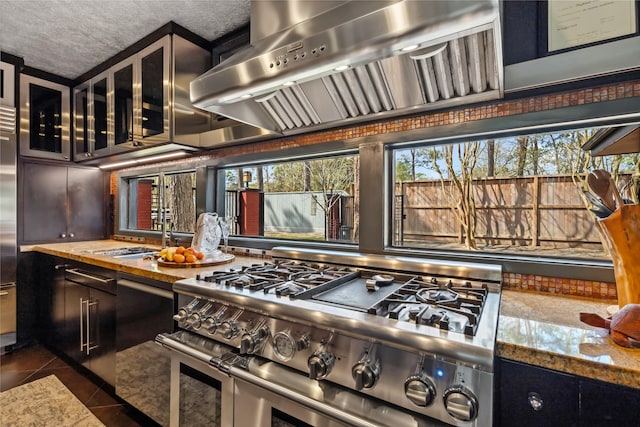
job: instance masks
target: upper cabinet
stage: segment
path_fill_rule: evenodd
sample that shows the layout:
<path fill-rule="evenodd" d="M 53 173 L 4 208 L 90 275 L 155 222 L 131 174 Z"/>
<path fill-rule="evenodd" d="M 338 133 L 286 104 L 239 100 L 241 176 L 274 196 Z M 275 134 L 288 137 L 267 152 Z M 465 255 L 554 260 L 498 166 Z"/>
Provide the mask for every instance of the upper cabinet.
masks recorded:
<path fill-rule="evenodd" d="M 192 147 L 199 147 L 199 134 L 212 128 L 212 115 L 208 112 L 192 107 L 189 97 L 189 82 L 210 67 L 211 55 L 209 51 L 175 34 L 165 36 L 74 89 L 74 107 L 75 129 L 74 137 L 75 159 L 81 161 L 96 157 L 121 153 L 167 143 L 177 143 Z"/>
<path fill-rule="evenodd" d="M 107 107 L 107 99 L 110 82 L 107 73 L 102 73 L 89 81 L 76 87 L 73 92 L 74 116 L 73 114 L 74 134 L 73 143 L 75 160 L 96 155 L 109 154 L 109 142 L 113 137 L 113 130 L 110 125 Z"/>
<path fill-rule="evenodd" d="M 21 73 L 20 83 L 20 154 L 24 156 L 30 156 L 50 159 L 67 160 L 71 159 L 70 138 L 70 87 L 27 75 Z"/>
<path fill-rule="evenodd" d="M 14 91 L 14 65 L 4 62 L 0 62 L 0 106 L 9 107 L 15 107 Z"/>

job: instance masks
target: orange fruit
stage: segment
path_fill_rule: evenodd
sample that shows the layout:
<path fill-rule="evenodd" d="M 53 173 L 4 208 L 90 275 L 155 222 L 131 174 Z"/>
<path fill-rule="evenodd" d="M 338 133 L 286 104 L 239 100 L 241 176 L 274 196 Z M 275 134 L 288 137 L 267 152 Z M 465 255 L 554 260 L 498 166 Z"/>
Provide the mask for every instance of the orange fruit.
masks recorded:
<path fill-rule="evenodd" d="M 185 249 L 184 253 L 187 254 L 195 254 L 196 250 L 192 247 L 188 247 L 190 248 Z"/>
<path fill-rule="evenodd" d="M 183 254 L 185 252 L 185 248 L 183 246 L 179 246 L 176 250 L 176 254 Z"/>
<path fill-rule="evenodd" d="M 177 252 L 174 256 L 174 262 L 179 263 L 184 263 L 185 261 L 185 257 L 183 254 L 179 254 Z"/>
<path fill-rule="evenodd" d="M 198 260 L 202 260 L 204 257 L 204 253 L 200 252 L 199 251 L 196 255 L 196 257 Z"/>
<path fill-rule="evenodd" d="M 185 261 L 187 263 L 192 263 L 196 262 L 196 257 L 192 254 L 188 254 L 187 256 L 186 254 Z"/>

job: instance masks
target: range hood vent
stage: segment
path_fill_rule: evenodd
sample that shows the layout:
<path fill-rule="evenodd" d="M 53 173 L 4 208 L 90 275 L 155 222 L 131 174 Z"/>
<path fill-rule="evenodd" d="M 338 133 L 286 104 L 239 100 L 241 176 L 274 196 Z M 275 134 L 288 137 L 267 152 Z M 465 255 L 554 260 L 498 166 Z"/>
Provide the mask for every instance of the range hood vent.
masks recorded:
<path fill-rule="evenodd" d="M 476 102 L 499 98 L 503 91 L 498 4 L 493 1 L 407 1 L 343 2 L 322 13 L 265 38 L 214 68 L 191 83 L 191 99 L 196 106 L 276 133 L 289 134 Z M 272 7 L 293 7 L 287 2 L 275 1 Z M 286 16 L 295 14 L 288 9 Z M 264 1 L 255 2 L 264 6 Z"/>

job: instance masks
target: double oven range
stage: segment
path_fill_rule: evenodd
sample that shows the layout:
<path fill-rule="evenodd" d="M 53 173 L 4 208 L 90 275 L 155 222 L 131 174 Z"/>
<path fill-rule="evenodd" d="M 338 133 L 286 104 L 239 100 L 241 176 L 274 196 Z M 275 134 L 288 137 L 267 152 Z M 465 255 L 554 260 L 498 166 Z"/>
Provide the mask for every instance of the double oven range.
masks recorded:
<path fill-rule="evenodd" d="M 243 268 L 214 271 L 176 282 L 172 287 L 179 307 L 174 316 L 179 328 L 172 334 L 159 334 L 155 340 L 171 354 L 171 425 L 298 426 L 483 426 L 492 425 L 493 413 L 494 356 L 501 287 L 501 268 L 495 265 L 329 251 L 320 252 L 282 247 L 273 249 L 273 260 Z"/>

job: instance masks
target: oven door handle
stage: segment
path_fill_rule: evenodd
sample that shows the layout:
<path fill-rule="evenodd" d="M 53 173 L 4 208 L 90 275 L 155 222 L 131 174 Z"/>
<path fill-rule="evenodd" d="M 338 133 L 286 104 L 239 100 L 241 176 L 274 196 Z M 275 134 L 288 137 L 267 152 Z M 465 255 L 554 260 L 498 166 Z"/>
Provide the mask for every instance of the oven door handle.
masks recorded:
<path fill-rule="evenodd" d="M 341 422 L 345 423 L 350 426 L 361 427 L 383 427 L 379 424 L 373 423 L 351 414 L 338 409 L 335 407 L 325 403 L 317 401 L 307 396 L 300 394 L 293 390 L 259 377 L 243 369 L 232 366 L 229 372 L 230 376 L 243 380 L 249 383 L 267 390 L 289 400 Z"/>
<path fill-rule="evenodd" d="M 189 356 L 206 363 L 209 364 L 212 359 L 210 355 L 188 346 L 173 339 L 167 334 L 163 333 L 164 334 L 158 334 L 155 339 L 155 342 L 169 349 Z"/>

